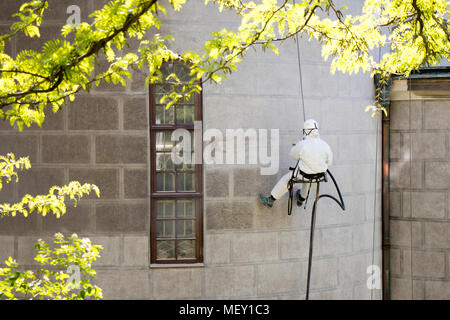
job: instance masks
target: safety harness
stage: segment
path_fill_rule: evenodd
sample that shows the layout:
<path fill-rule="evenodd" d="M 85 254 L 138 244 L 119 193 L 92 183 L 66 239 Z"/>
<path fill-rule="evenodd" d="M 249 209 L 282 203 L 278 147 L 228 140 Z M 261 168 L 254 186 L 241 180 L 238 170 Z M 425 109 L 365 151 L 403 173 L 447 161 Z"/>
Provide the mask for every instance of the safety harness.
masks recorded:
<path fill-rule="evenodd" d="M 289 170 L 292 170 L 292 174 L 287 186 L 289 194 L 288 205 L 288 215 L 291 215 L 294 195 L 294 190 L 293 185 L 299 183 L 309 183 L 309 187 L 307 195 L 305 201 L 305 207 L 306 209 L 307 200 L 309 196 L 311 188 L 312 183 L 317 183 L 322 181 L 327 182 L 327 178 L 325 172 L 313 174 L 308 174 L 304 172 L 298 167 L 300 161 L 297 161 L 295 167 L 289 167 Z M 298 178 L 296 172 L 297 172 L 297 168 L 302 178 Z"/>

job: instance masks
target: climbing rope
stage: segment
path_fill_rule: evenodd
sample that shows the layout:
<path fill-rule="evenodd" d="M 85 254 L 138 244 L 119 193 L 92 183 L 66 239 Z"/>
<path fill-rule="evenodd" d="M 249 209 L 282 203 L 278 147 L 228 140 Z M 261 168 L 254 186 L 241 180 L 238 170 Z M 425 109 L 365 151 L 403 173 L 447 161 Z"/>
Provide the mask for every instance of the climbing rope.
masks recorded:
<path fill-rule="evenodd" d="M 295 39 L 297 51 L 298 66 L 299 74 L 299 91 L 301 95 L 302 108 L 303 120 L 304 122 L 306 119 L 305 113 L 304 96 L 303 91 L 302 76 L 301 61 L 300 50 L 298 33 L 295 34 Z M 294 0 L 293 3 L 295 6 L 296 2 L 296 1 Z"/>

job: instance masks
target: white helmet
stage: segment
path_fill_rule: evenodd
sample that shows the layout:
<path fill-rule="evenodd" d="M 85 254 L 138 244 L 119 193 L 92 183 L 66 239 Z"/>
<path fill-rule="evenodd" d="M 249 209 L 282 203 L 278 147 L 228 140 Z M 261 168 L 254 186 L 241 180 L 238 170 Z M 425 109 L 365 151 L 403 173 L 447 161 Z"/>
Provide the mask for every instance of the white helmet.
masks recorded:
<path fill-rule="evenodd" d="M 316 121 L 312 119 L 309 119 L 304 122 L 303 134 L 306 136 L 310 135 L 312 132 L 314 137 L 318 135 L 318 129 L 319 129 L 317 121 Z"/>

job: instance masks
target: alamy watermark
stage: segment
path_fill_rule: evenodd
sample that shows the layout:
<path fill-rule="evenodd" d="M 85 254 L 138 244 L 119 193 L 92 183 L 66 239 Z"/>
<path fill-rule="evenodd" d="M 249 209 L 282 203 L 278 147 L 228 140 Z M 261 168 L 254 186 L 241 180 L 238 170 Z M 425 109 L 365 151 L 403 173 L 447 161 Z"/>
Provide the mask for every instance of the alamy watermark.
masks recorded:
<path fill-rule="evenodd" d="M 366 272 L 369 276 L 366 283 L 368 289 L 370 290 L 377 289 L 381 289 L 382 287 L 381 274 L 381 270 L 379 266 L 375 265 L 371 265 L 367 268 Z"/>
<path fill-rule="evenodd" d="M 67 19 L 66 22 L 66 23 L 70 25 L 74 25 L 78 26 L 81 22 L 81 8 L 77 5 L 71 5 L 67 7 L 66 13 L 70 15 Z"/>
<path fill-rule="evenodd" d="M 171 159 L 174 164 L 198 164 L 219 165 L 224 164 L 228 165 L 239 164 L 261 165 L 260 170 L 261 175 L 272 175 L 277 173 L 279 169 L 279 129 L 258 129 L 248 128 L 226 129 L 223 131 L 211 127 L 203 132 L 202 121 L 194 121 L 194 132 L 193 136 L 189 130 L 181 128 L 174 130 L 171 135 L 171 141 L 177 142 L 171 150 Z"/>
<path fill-rule="evenodd" d="M 77 265 L 69 265 L 69 266 L 66 271 L 69 275 L 70 274 L 69 278 L 66 281 L 66 285 L 71 289 L 79 289 L 80 287 L 81 276 L 80 271 L 80 267 Z"/>

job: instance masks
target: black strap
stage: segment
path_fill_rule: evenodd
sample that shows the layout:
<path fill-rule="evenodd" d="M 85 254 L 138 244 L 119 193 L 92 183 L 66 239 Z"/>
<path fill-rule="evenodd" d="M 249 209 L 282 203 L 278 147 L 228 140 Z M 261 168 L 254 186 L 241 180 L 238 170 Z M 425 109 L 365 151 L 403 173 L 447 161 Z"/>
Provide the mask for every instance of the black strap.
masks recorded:
<path fill-rule="evenodd" d="M 292 211 L 293 199 L 294 194 L 293 193 L 294 189 L 293 187 L 295 176 L 296 169 L 299 163 L 299 161 L 298 160 L 295 166 L 296 167 L 289 167 L 289 170 L 292 170 L 292 174 L 287 186 L 289 192 L 288 207 L 288 215 L 291 215 Z"/>
<path fill-rule="evenodd" d="M 293 202 L 294 194 L 294 189 L 293 187 L 294 183 L 298 183 L 298 181 L 296 181 L 296 170 L 299 164 L 298 160 L 295 166 L 296 167 L 289 167 L 289 170 L 292 170 L 292 174 L 287 186 L 288 192 L 289 192 L 288 205 L 288 215 L 291 215 L 292 211 Z M 322 178 L 325 182 L 327 182 L 326 175 L 326 173 L 324 172 L 312 174 L 308 174 L 299 169 L 299 173 L 303 176 L 301 177 L 308 179 L 309 184 L 309 188 L 308 193 L 305 200 L 305 207 L 306 209 L 307 200 L 309 196 L 311 187 L 313 182 L 316 183 L 321 181 Z"/>

